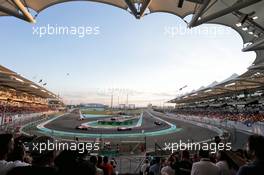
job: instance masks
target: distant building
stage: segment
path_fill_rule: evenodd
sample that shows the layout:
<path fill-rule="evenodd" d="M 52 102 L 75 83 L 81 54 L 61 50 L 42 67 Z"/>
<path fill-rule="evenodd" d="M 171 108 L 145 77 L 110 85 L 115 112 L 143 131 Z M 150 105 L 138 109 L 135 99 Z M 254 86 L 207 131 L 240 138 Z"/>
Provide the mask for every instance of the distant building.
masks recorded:
<path fill-rule="evenodd" d="M 107 108 L 108 106 L 103 104 L 97 103 L 88 103 L 87 104 L 83 104 L 79 105 L 82 107 L 91 108 Z"/>
<path fill-rule="evenodd" d="M 128 109 L 135 109 L 136 108 L 135 104 L 129 104 L 128 107 Z"/>
<path fill-rule="evenodd" d="M 126 105 L 124 104 L 119 104 L 119 109 L 125 109 L 126 107 Z"/>
<path fill-rule="evenodd" d="M 152 108 L 152 104 L 150 102 L 147 107 L 150 109 Z"/>
<path fill-rule="evenodd" d="M 106 110 L 104 109 L 108 108 L 108 106 L 103 104 L 95 103 L 89 103 L 85 104 L 80 104 L 80 108 L 90 110 Z"/>
<path fill-rule="evenodd" d="M 136 107 L 136 105 L 134 104 L 127 104 L 129 105 L 123 104 L 119 104 L 119 109 L 135 109 Z"/>

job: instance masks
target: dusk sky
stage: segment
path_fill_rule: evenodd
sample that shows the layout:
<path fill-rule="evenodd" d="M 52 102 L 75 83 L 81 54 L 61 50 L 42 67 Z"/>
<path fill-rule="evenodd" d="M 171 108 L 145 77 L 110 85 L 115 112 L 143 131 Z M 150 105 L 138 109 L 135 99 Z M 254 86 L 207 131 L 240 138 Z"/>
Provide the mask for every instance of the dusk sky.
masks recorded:
<path fill-rule="evenodd" d="M 96 102 L 110 104 L 110 93 L 114 92 L 114 103 L 117 104 L 119 95 L 119 103 L 125 103 L 127 94 L 129 98 L 129 103 L 134 103 L 140 106 L 150 103 L 160 105 L 164 102 L 173 98 L 178 94 L 188 92 L 216 81 L 222 81 L 234 73 L 241 74 L 246 71 L 256 57 L 254 52 L 243 53 L 241 50 L 243 46 L 241 37 L 234 30 L 216 25 L 204 25 L 191 31 L 186 29 L 186 23 L 178 17 L 170 14 L 162 13 L 150 14 L 138 20 L 126 11 L 107 5 L 88 2 L 71 2 L 50 7 L 38 15 L 36 24 L 30 24 L 12 17 L 1 17 L 0 24 L 0 32 L 1 44 L 0 64 L 18 73 L 35 82 L 41 79 L 47 83 L 47 89 L 61 96 L 67 104 Z M 82 37 L 78 35 L 46 35 L 41 37 L 35 34 L 33 29 L 46 26 L 60 27 L 91 27 L 96 30 L 93 34 Z M 185 85 L 189 86 L 182 91 L 178 90 Z M 172 36 L 171 29 L 177 32 Z"/>

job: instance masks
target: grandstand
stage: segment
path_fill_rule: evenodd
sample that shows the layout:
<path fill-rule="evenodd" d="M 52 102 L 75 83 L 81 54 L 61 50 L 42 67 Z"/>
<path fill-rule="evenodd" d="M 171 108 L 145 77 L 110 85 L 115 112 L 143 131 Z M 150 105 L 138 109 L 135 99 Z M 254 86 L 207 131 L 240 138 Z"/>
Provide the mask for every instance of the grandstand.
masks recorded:
<path fill-rule="evenodd" d="M 214 82 L 207 86 L 183 95 L 169 101 L 175 104 L 174 110 L 154 109 L 151 105 L 147 108 L 137 110 L 131 126 L 127 122 L 128 127 L 101 127 L 100 122 L 105 121 L 116 123 L 120 118 L 109 115 L 100 115 L 97 111 L 90 112 L 83 118 L 79 108 L 75 108 L 63 111 L 64 105 L 59 97 L 43 87 L 0 65 L 0 123 L 3 134 L 0 134 L 0 175 L 63 174 L 73 174 L 110 175 L 114 174 L 173 175 L 262 175 L 264 171 L 264 137 L 264 85 L 264 19 L 264 1 L 260 0 L 104 0 L 86 0 L 88 1 L 104 3 L 123 9 L 133 15 L 138 20 L 151 13 L 161 12 L 173 14 L 185 20 L 185 16 L 192 15 L 191 21 L 187 21 L 189 29 L 206 23 L 219 24 L 230 27 L 239 33 L 243 41 L 242 52 L 255 51 L 256 59 L 244 74 L 238 75 L 234 74 L 221 82 Z M 43 1 L 31 0 L 0 0 L 0 16 L 12 16 L 34 24 L 39 13 L 50 6 L 66 2 L 65 0 L 47 0 Z M 170 151 L 176 146 L 168 144 L 179 141 L 207 145 L 207 149 L 203 147 L 196 150 L 186 148 L 182 150 L 182 145 L 174 152 Z M 75 150 L 67 149 L 58 151 L 54 148 L 57 143 L 75 145 Z M 83 150 L 83 143 L 88 144 L 89 150 Z M 54 147 L 50 150 L 46 148 L 51 142 Z M 35 146 L 40 146 L 39 150 L 34 150 Z M 121 112 L 127 115 L 126 110 Z"/>
<path fill-rule="evenodd" d="M 19 120 L 20 122 L 27 118 L 33 114 L 37 114 L 38 117 L 42 112 L 43 114 L 54 110 L 58 110 L 58 107 L 62 105 L 61 100 L 56 95 L 35 83 L 8 69 L 0 65 L 0 95 L 1 93 L 0 100 L 0 125 L 6 129 L 8 129 L 3 126 L 14 123 Z M 55 106 L 54 105 L 53 101 L 57 101 L 59 105 Z"/>
<path fill-rule="evenodd" d="M 221 113 L 224 114 L 221 119 L 228 119 L 238 121 L 250 121 L 255 122 L 264 120 L 263 115 L 264 110 L 263 101 L 263 88 L 262 84 L 263 80 L 263 73 L 261 70 L 255 71 L 250 70 L 244 74 L 240 76 L 234 75 L 220 83 L 215 82 L 211 84 L 206 87 L 203 87 L 195 91 L 180 96 L 168 102 L 176 103 L 176 111 L 181 112 L 187 111 L 208 113 L 208 114 L 212 113 L 215 117 L 217 115 L 213 113 Z"/>

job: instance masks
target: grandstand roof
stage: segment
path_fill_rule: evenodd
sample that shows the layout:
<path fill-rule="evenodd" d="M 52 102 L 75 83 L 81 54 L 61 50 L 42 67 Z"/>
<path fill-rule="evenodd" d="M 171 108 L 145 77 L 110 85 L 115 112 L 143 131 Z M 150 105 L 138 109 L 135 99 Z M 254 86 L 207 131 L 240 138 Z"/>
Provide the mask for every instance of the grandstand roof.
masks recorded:
<path fill-rule="evenodd" d="M 29 80 L 28 80 L 20 75 L 0 65 L 0 89 L 14 89 L 19 92 L 25 93 L 39 97 L 46 98 L 57 98 L 57 96 L 51 92 L 50 92 L 44 88 Z"/>
<path fill-rule="evenodd" d="M 187 103 L 199 101 L 204 99 L 208 99 L 215 98 L 221 96 L 225 96 L 231 94 L 239 93 L 247 91 L 247 92 L 259 90 L 264 88 L 264 70 L 260 71 L 256 71 L 250 70 L 240 76 L 230 76 L 234 78 L 229 78 L 225 80 L 222 82 L 213 84 L 201 89 L 199 89 L 190 93 L 185 94 L 170 101 L 168 102 L 175 103 Z"/>
<path fill-rule="evenodd" d="M 188 22 L 188 27 L 194 27 L 206 23 L 221 24 L 232 28 L 238 32 L 242 38 L 244 46 L 241 51 L 255 51 L 257 56 L 253 64 L 249 67 L 247 72 L 240 76 L 223 81 L 225 82 L 211 84 L 209 87 L 202 88 L 197 91 L 193 92 L 170 101 L 171 102 L 180 102 L 212 96 L 246 90 L 254 89 L 263 86 L 264 52 L 264 1 L 262 0 L 203 0 L 123 0 L 85 0 L 92 2 L 98 2 L 112 5 L 127 11 L 139 19 L 145 15 L 158 12 L 170 13 L 179 16 L 181 19 L 192 13 L 192 18 L 190 22 Z M 60 3 L 78 0 L 11 0 L 0 0 L 0 16 L 13 16 L 31 22 L 35 22 L 37 14 L 48 7 Z"/>

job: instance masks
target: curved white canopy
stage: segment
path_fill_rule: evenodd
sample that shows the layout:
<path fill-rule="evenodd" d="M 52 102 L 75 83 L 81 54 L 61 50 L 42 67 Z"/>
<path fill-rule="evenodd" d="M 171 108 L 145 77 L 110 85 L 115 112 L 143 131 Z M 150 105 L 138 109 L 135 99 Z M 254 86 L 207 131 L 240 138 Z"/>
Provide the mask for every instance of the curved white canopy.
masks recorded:
<path fill-rule="evenodd" d="M 234 86 L 236 90 L 240 90 L 254 88 L 263 87 L 264 77 L 263 71 L 264 69 L 264 0 L 83 0 L 81 1 L 98 2 L 115 6 L 128 11 L 138 19 L 139 19 L 145 15 L 158 12 L 170 13 L 178 16 L 182 19 L 188 15 L 193 14 L 192 20 L 188 24 L 189 27 L 194 27 L 206 23 L 211 23 L 224 25 L 232 28 L 238 32 L 241 36 L 245 46 L 241 49 L 244 51 L 255 51 L 257 56 L 255 60 L 246 73 L 238 77 L 225 82 L 219 83 L 214 85 L 195 92 L 183 96 L 182 99 L 186 100 L 190 98 L 198 98 L 200 93 L 203 96 L 226 93 L 232 91 Z M 32 9 L 37 14 L 46 8 L 56 4 L 72 1 L 79 1 L 77 0 L 0 0 L 0 16 L 13 16 L 31 22 L 35 22 L 35 17 L 32 16 Z M 226 87 L 227 83 L 235 85 Z M 253 76 L 257 74 L 259 76 Z M 177 101 L 176 99 L 171 101 Z"/>

